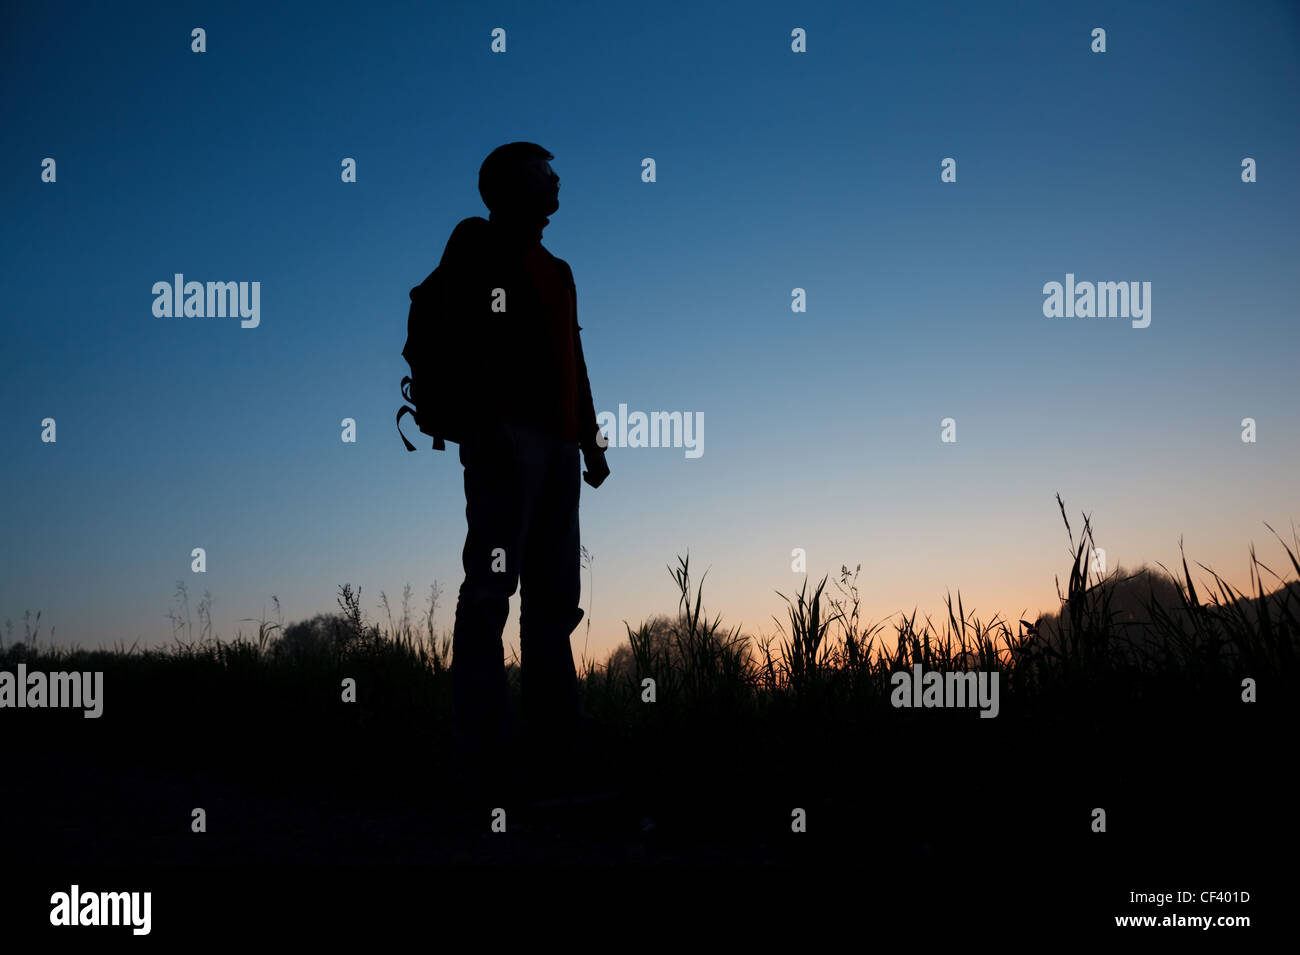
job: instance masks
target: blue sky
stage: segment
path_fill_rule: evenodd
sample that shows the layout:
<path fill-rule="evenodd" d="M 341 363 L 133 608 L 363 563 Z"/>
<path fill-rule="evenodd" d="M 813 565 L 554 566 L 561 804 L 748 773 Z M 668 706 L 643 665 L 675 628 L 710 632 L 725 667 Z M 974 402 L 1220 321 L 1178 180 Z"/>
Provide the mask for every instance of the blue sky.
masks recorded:
<path fill-rule="evenodd" d="M 418 607 L 435 579 L 445 590 L 437 622 L 450 626 L 464 531 L 462 473 L 454 452 L 407 454 L 393 429 L 409 290 L 433 268 L 456 221 L 485 212 L 475 189 L 479 162 L 501 142 L 532 140 L 549 148 L 563 187 L 544 244 L 572 266 L 596 408 L 703 413 L 704 455 L 689 460 L 680 449 L 612 448 L 608 483 L 582 492 L 583 541 L 593 553 L 590 652 L 604 655 L 632 623 L 676 605 L 666 566 L 689 550 L 693 567 L 709 568 L 704 602 L 729 623 L 770 632 L 792 586 L 791 549 L 805 547 L 813 577 L 860 562 L 868 614 L 937 610 L 949 589 L 986 615 L 1050 610 L 1067 543 L 1053 496 L 1091 514 L 1111 564 L 1177 560 L 1178 547 L 1243 583 L 1249 542 L 1275 557 L 1264 520 L 1290 535 L 1300 457 L 1295 300 L 1300 14 L 1292 4 L 731 4 L 727 5 L 331 4 L 39 5 L 7 9 L 0 44 L 7 135 L 3 158 L 5 326 L 0 622 L 39 609 L 61 643 L 163 642 L 177 580 L 212 596 L 217 633 L 228 637 L 280 600 L 287 621 L 333 608 L 338 583 L 361 585 L 366 610 L 410 581 Z M 194 281 L 260 281 L 261 323 L 153 316 L 151 287 L 179 272 Z M 1152 323 L 1043 317 L 1043 284 L 1077 280 L 1152 282 Z M 207 574 L 189 572 L 193 547 L 207 549 Z M 940 183 L 942 158 L 957 159 L 958 182 Z M 957 443 L 939 442 L 942 418 L 957 420 Z M 358 442 L 340 442 L 342 418 L 357 419 Z M 342 158 L 357 159 L 357 183 L 340 182 Z M 193 27 L 207 30 L 207 53 L 189 51 Z M 44 417 L 57 419 L 57 444 L 39 440 Z M 1239 440 L 1245 416 L 1258 420 L 1258 442 Z M 505 54 L 489 51 L 494 27 L 508 31 Z M 790 51 L 793 28 L 806 29 L 808 53 Z M 1258 161 L 1258 182 L 1240 181 L 1245 156 Z M 1107 53 L 1089 51 L 1096 26 L 1107 30 Z M 807 290 L 807 312 L 790 311 L 793 288 Z M 655 158 L 657 182 L 641 182 L 642 158 Z M 57 182 L 41 182 L 43 158 L 57 160 Z"/>

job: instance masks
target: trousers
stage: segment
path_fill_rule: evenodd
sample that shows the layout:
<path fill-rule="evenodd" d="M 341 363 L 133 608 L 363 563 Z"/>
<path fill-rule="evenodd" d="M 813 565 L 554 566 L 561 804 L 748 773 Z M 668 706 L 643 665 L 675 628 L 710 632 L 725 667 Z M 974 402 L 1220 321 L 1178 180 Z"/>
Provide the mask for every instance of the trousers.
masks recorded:
<path fill-rule="evenodd" d="M 494 747 L 504 742 L 509 704 L 502 635 L 509 613 L 509 598 L 520 588 L 520 672 L 523 728 L 526 736 L 543 741 L 562 742 L 576 732 L 581 708 L 570 637 L 582 619 L 579 514 L 580 478 L 578 444 L 529 425 L 511 422 L 504 427 L 504 439 L 472 439 L 460 444 L 466 499 L 467 534 L 462 556 L 465 576 L 457 598 L 451 671 L 457 739 L 473 747 Z"/>

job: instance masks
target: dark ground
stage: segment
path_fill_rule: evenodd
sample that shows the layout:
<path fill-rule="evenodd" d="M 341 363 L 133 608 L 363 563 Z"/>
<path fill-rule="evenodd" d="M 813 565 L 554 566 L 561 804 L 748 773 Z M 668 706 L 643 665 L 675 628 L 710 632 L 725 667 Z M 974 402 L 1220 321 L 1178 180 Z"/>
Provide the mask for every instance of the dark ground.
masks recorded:
<path fill-rule="evenodd" d="M 998 719 L 979 720 L 975 711 L 888 710 L 863 723 L 740 729 L 721 720 L 653 739 L 613 733 L 593 741 L 577 791 L 595 801 L 535 805 L 525 791 L 473 792 L 451 764 L 442 727 L 375 725 L 289 739 L 238 720 L 186 716 L 87 720 L 63 711 L 7 711 L 0 800 L 6 873 L 25 873 L 5 898 L 28 901 L 0 917 L 29 923 L 49 917 L 48 894 L 72 883 L 117 889 L 116 878 L 154 889 L 158 928 L 179 932 L 217 901 L 185 886 L 246 884 L 252 897 L 293 887 L 327 909 L 344 897 L 357 917 L 374 886 L 419 883 L 425 896 L 451 898 L 490 871 L 492 886 L 522 883 L 598 893 L 618 884 L 623 903 L 680 891 L 700 865 L 711 869 L 704 883 L 743 885 L 797 909 L 836 891 L 889 918 L 922 917 L 926 924 L 966 924 L 974 913 L 996 914 L 1002 933 L 1042 922 L 1069 934 L 1113 926 L 1113 915 L 1157 912 L 1128 904 L 1129 891 L 1249 890 L 1255 901 L 1219 910 L 1260 915 L 1283 888 L 1276 874 L 1294 870 L 1294 836 L 1290 709 L 1240 704 L 1206 708 L 1165 702 L 1091 713 L 1082 699 L 1050 716 L 1021 713 L 1006 699 Z M 207 833 L 190 832 L 191 809 L 207 810 Z M 791 833 L 792 808 L 807 810 L 807 833 Z M 1107 832 L 1091 832 L 1091 810 L 1107 809 Z M 489 829 L 495 807 L 507 810 L 507 833 Z M 606 868 L 577 877 L 569 866 Z M 346 867 L 419 866 L 416 871 Z M 169 888 L 185 899 L 164 905 Z"/>

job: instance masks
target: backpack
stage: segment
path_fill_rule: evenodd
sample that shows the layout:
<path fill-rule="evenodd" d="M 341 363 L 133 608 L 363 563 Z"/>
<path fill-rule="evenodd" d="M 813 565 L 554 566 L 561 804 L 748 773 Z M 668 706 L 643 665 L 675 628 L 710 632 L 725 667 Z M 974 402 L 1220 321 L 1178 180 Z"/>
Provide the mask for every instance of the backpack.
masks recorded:
<path fill-rule="evenodd" d="M 462 220 L 453 231 L 437 268 L 410 292 L 407 338 L 402 354 L 412 373 L 401 379 L 400 390 L 405 403 L 396 414 L 397 429 L 408 452 L 416 449 L 401 430 L 401 418 L 410 413 L 421 432 L 433 438 L 433 450 L 445 450 L 445 441 L 461 443 L 482 426 L 486 406 L 493 400 L 482 385 L 473 385 L 475 369 L 481 370 L 489 352 L 499 363 L 500 337 L 518 333 L 500 319 L 486 326 L 491 317 L 473 303 L 487 303 L 488 290 L 497 287 L 509 289 L 511 302 L 523 296 L 525 311 L 536 306 L 536 295 L 518 263 L 502 261 L 504 256 L 486 218 L 472 217 Z"/>
<path fill-rule="evenodd" d="M 482 330 L 474 327 L 484 318 L 471 303 L 486 300 L 482 295 L 487 273 L 486 262 L 493 258 L 493 240 L 488 220 L 476 216 L 462 220 L 452 232 L 438 266 L 410 294 L 406 343 L 401 354 L 411 368 L 411 375 L 401 378 L 400 391 L 406 403 L 396 414 L 397 429 L 408 452 L 416 450 L 401 430 L 401 418 L 410 413 L 421 432 L 433 438 L 433 450 L 445 450 L 445 442 L 462 443 L 475 429 L 483 410 L 474 406 L 475 400 L 482 401 L 481 389 L 472 387 L 469 379 L 483 352 Z"/>
<path fill-rule="evenodd" d="M 406 341 L 402 353 L 412 372 L 401 379 L 400 390 L 405 403 L 396 414 L 397 429 L 408 452 L 416 450 L 401 429 L 401 418 L 410 413 L 420 431 L 433 438 L 433 450 L 445 450 L 445 440 L 458 442 L 463 438 L 460 415 L 464 389 L 457 373 L 460 369 L 461 310 L 455 306 L 459 299 L 442 263 L 421 284 L 411 289 Z"/>

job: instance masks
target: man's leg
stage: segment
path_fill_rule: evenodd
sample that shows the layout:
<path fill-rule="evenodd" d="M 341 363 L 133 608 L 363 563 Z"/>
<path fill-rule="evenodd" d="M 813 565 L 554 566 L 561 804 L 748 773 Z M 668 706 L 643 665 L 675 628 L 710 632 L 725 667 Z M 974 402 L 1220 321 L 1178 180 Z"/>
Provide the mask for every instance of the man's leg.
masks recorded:
<path fill-rule="evenodd" d="M 534 739 L 564 746 L 573 741 L 580 712 L 578 682 L 569 638 L 584 616 L 580 603 L 581 579 L 579 521 L 579 446 L 532 429 L 527 436 L 530 443 L 537 443 L 546 462 L 544 478 L 524 543 L 521 604 L 521 685 L 525 723 Z"/>
<path fill-rule="evenodd" d="M 459 590 L 453 636 L 452 681 L 458 743 L 473 753 L 496 747 L 503 741 L 508 699 L 502 636 L 509 611 L 509 599 L 518 586 L 528 517 L 537 494 L 536 467 L 521 454 L 512 454 L 508 448 L 470 442 L 460 445 L 460 459 L 465 468 L 466 511 L 468 530 L 463 552 L 465 579 Z"/>

